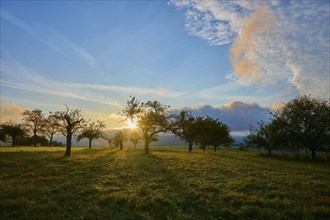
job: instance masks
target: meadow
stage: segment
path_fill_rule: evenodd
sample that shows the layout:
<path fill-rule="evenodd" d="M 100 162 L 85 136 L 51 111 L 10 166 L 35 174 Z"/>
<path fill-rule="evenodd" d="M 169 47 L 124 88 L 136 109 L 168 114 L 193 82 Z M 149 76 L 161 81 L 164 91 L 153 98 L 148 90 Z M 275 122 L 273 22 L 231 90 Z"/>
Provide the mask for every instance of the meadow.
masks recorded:
<path fill-rule="evenodd" d="M 330 219 L 330 163 L 295 160 L 275 157 L 273 158 L 262 156 L 257 152 L 228 150 L 221 150 L 217 152 L 194 150 L 189 154 L 186 149 L 169 149 L 151 148 L 150 155 L 145 155 L 142 149 L 128 149 L 120 150 L 113 148 L 91 149 L 74 148 L 71 158 L 63 158 L 64 148 L 21 148 L 0 147 L 0 219 Z"/>

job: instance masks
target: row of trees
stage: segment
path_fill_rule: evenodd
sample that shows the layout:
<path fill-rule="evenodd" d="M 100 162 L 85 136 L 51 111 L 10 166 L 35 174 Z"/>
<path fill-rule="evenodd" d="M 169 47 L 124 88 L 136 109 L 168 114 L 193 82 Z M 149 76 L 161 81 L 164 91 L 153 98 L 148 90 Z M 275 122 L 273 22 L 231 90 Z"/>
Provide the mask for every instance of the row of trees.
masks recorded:
<path fill-rule="evenodd" d="M 209 117 L 193 117 L 188 111 L 181 111 L 178 115 L 174 114 L 169 114 L 169 106 L 164 105 L 157 101 L 142 102 L 134 97 L 130 97 L 126 104 L 126 105 L 122 112 L 123 117 L 132 121 L 137 121 L 137 126 L 140 130 L 140 134 L 145 146 L 145 153 L 149 154 L 149 146 L 159 132 L 170 132 L 177 136 L 188 143 L 189 153 L 192 149 L 193 144 L 199 145 L 204 151 L 207 146 L 213 145 L 215 152 L 218 146 L 232 143 L 233 139 L 231 138 L 228 126 L 216 119 Z"/>
<path fill-rule="evenodd" d="M 245 139 L 246 145 L 253 145 L 259 148 L 264 147 L 271 153 L 272 149 L 279 148 L 306 149 L 310 150 L 313 160 L 316 159 L 316 151 L 322 151 L 329 150 L 330 142 L 330 110 L 329 103 L 325 100 L 313 98 L 309 96 L 301 96 L 286 103 L 282 109 L 276 112 L 270 112 L 271 117 L 270 122 L 259 122 L 257 128 L 250 127 L 250 132 Z M 137 129 L 132 132 L 129 138 L 135 146 L 141 139 L 144 143 L 145 153 L 148 154 L 150 143 L 157 140 L 159 133 L 166 132 L 170 132 L 177 136 L 188 143 L 188 150 L 191 151 L 193 144 L 199 145 L 204 151 L 207 146 L 213 146 L 215 151 L 221 145 L 231 144 L 232 140 L 228 126 L 217 119 L 209 117 L 193 117 L 188 111 L 182 111 L 178 114 L 170 114 L 168 105 L 164 105 L 157 101 L 142 102 L 134 97 L 130 97 L 123 109 L 121 114 L 124 120 L 136 121 Z M 8 123 L 1 125 L 0 134 L 1 140 L 6 141 L 9 135 L 14 146 L 18 136 L 22 135 L 28 129 L 33 135 L 33 142 L 35 147 L 38 138 L 37 134 L 41 133 L 48 136 L 51 145 L 54 134 L 61 132 L 66 138 L 66 149 L 65 156 L 70 156 L 73 135 L 77 134 L 77 141 L 88 137 L 90 149 L 93 139 L 102 138 L 108 141 L 110 146 L 113 143 L 122 149 L 125 136 L 123 132 L 118 132 L 113 136 L 106 135 L 103 131 L 106 128 L 104 122 L 86 122 L 82 116 L 80 109 L 71 109 L 66 106 L 66 110 L 52 113 L 47 117 L 43 115 L 41 110 L 36 109 L 32 111 L 27 110 L 23 112 L 23 123 L 17 125 Z"/>
<path fill-rule="evenodd" d="M 162 132 L 171 132 L 188 143 L 190 152 L 193 144 L 198 144 L 201 148 L 205 150 L 206 146 L 213 145 L 215 151 L 221 144 L 230 144 L 232 140 L 228 126 L 216 119 L 208 117 L 194 117 L 186 111 L 181 111 L 178 115 L 169 113 L 169 106 L 164 105 L 157 101 L 142 102 L 134 97 L 130 97 L 122 112 L 123 119 L 137 121 L 137 128 L 131 131 L 128 139 L 136 146 L 140 141 L 144 141 L 145 153 L 149 154 L 149 146 L 151 142 L 158 140 L 158 134 Z M 60 133 L 66 137 L 66 149 L 65 156 L 71 156 L 72 136 L 77 135 L 77 142 L 84 138 L 88 139 L 90 148 L 94 139 L 102 138 L 108 141 L 110 148 L 112 144 L 122 149 L 124 141 L 127 135 L 120 131 L 113 136 L 108 135 L 104 133 L 106 127 L 104 122 L 96 121 L 98 122 L 85 121 L 81 114 L 81 109 L 70 109 L 67 105 L 65 111 L 50 112 L 49 116 L 45 117 L 41 110 L 37 109 L 31 111 L 27 110 L 22 113 L 23 117 L 23 124 L 16 124 L 12 122 L 1 124 L 0 135 L 2 141 L 8 141 L 9 136 L 13 147 L 16 143 L 16 137 L 23 136 L 28 132 L 32 133 L 33 141 L 33 145 L 37 147 L 38 138 L 38 134 L 48 135 L 50 146 L 52 146 L 53 138 L 55 134 Z"/>
<path fill-rule="evenodd" d="M 286 103 L 282 109 L 276 112 L 270 112 L 271 117 L 269 122 L 267 123 L 263 121 L 259 122 L 257 128 L 251 127 L 249 133 L 244 140 L 247 145 L 252 145 L 259 148 L 264 147 L 270 154 L 273 149 L 280 149 L 282 148 L 296 150 L 304 149 L 311 152 L 311 156 L 313 160 L 316 160 L 316 151 L 330 151 L 330 107 L 328 102 L 324 100 L 307 96 L 301 96 Z"/>
<path fill-rule="evenodd" d="M 17 143 L 17 139 L 24 139 L 28 133 L 32 133 L 33 146 L 37 146 L 38 142 L 42 144 L 39 139 L 45 140 L 39 135 L 46 135 L 49 139 L 49 146 L 53 146 L 53 139 L 55 134 L 59 133 L 63 134 L 66 138 L 66 149 L 65 156 L 70 156 L 71 152 L 72 140 L 73 135 L 77 133 L 78 131 L 81 132 L 78 136 L 79 140 L 84 137 L 91 139 L 97 138 L 101 136 L 101 131 L 98 133 L 94 132 L 88 133 L 89 129 L 94 128 L 98 129 L 105 128 L 104 124 L 100 122 L 96 125 L 95 123 L 91 123 L 88 125 L 82 116 L 80 109 L 70 109 L 67 105 L 65 111 L 59 111 L 52 113 L 51 111 L 47 118 L 40 109 L 29 110 L 25 110 L 22 114 L 23 118 L 21 124 L 18 124 L 12 121 L 0 125 L 0 140 L 6 142 L 11 139 L 12 145 L 14 147 Z"/>

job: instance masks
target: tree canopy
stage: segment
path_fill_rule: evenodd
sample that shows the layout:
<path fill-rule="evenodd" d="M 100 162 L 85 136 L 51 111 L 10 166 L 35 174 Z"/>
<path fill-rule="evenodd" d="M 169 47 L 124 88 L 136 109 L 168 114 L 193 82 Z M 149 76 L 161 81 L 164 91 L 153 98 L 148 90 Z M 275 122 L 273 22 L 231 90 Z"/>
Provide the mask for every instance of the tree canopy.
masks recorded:
<path fill-rule="evenodd" d="M 104 123 L 105 122 L 98 121 L 96 122 L 89 122 L 89 124 L 84 127 L 83 127 L 81 132 L 77 137 L 77 141 L 79 141 L 84 138 L 87 138 L 89 141 L 89 149 L 91 149 L 92 143 L 93 140 L 101 137 L 103 131 L 106 127 Z"/>
<path fill-rule="evenodd" d="M 0 126 L 0 131 L 2 140 L 0 141 L 6 141 L 8 140 L 8 136 L 11 140 L 11 146 L 15 146 L 17 141 L 17 138 L 21 136 L 25 136 L 26 135 L 26 131 L 21 124 L 18 124 L 11 120 L 1 125 Z"/>
<path fill-rule="evenodd" d="M 299 148 L 306 148 L 311 151 L 312 159 L 316 160 L 316 151 L 329 147 L 330 143 L 330 106 L 328 101 L 317 98 L 313 98 L 310 96 L 299 96 L 285 104 L 285 106 L 279 111 L 273 114 L 273 118 L 282 124 L 277 128 L 277 132 L 282 134 L 287 142 L 288 145 L 295 146 Z"/>
<path fill-rule="evenodd" d="M 157 101 L 149 101 L 145 103 L 137 99 L 132 95 L 128 101 L 127 101 L 126 105 L 122 111 L 122 115 L 123 115 L 125 119 L 136 120 L 137 122 L 137 126 L 141 131 L 141 136 L 143 141 L 145 145 L 145 153 L 148 154 L 149 152 L 149 146 L 153 139 L 155 135 L 159 133 L 168 131 L 171 125 L 170 122 L 170 117 L 171 117 L 168 113 L 169 106 L 164 105 Z"/>

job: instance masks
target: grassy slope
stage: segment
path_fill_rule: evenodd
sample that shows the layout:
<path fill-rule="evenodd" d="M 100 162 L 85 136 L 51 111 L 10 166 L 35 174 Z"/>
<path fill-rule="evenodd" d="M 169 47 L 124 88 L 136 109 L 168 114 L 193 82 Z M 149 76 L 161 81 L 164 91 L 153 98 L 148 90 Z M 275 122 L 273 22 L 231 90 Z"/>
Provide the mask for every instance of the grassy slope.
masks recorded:
<path fill-rule="evenodd" d="M 262 157 L 256 153 L 233 151 L 223 151 L 215 153 L 210 151 L 206 153 L 196 150 L 191 153 L 181 150 L 170 149 L 166 150 L 157 149 L 151 150 L 151 155 L 144 155 L 143 150 L 131 150 L 103 149 L 74 151 L 71 158 L 62 158 L 63 151 L 36 152 L 0 152 L 0 219 L 14 218 L 55 219 L 79 219 L 83 218 L 98 219 L 219 219 L 255 218 L 270 219 L 326 219 L 330 217 L 330 164 L 325 162 L 310 162 L 292 161 Z"/>

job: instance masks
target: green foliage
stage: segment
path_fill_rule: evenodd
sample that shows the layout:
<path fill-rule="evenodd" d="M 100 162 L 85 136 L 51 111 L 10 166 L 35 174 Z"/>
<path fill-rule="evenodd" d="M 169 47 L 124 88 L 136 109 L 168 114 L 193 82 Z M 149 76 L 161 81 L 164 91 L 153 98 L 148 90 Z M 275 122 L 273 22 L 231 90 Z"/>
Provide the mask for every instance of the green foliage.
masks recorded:
<path fill-rule="evenodd" d="M 0 141 L 5 142 L 7 142 L 7 135 L 3 129 L 1 125 L 0 128 Z"/>
<path fill-rule="evenodd" d="M 98 121 L 96 122 L 90 122 L 88 123 L 90 124 L 85 126 L 77 137 L 77 141 L 79 141 L 84 138 L 87 138 L 89 141 L 89 148 L 91 149 L 92 142 L 95 138 L 96 139 L 100 138 L 103 132 L 103 131 L 106 127 L 104 123 L 105 122 Z"/>
<path fill-rule="evenodd" d="M 146 155 L 140 150 L 97 149 L 87 150 L 78 150 L 69 158 L 62 158 L 64 148 L 28 148 L 26 153 L 23 147 L 19 148 L 20 152 L 4 152 L 18 149 L 9 147 L 0 149 L 0 176 L 0 219 L 329 219 L 330 213 L 330 171 L 330 164 L 326 162 L 295 161 L 268 157 L 262 157 L 257 153 L 249 151 L 234 151 L 224 150 L 216 153 L 197 150 L 189 154 L 182 150 L 153 150 L 151 154 Z"/>
<path fill-rule="evenodd" d="M 134 146 L 135 149 L 136 147 L 136 146 L 140 141 L 142 139 L 138 131 L 136 130 L 138 129 L 133 129 L 130 134 L 129 139 L 133 144 Z"/>
<path fill-rule="evenodd" d="M 310 150 L 312 155 L 312 159 L 315 160 L 315 154 L 317 150 L 323 150 L 329 148 L 330 144 L 330 104 L 325 100 L 309 97 L 311 96 L 301 96 L 286 103 L 283 109 L 273 115 L 275 120 L 280 124 L 275 130 L 281 135 L 291 148 L 306 148 Z"/>
<path fill-rule="evenodd" d="M 21 136 L 17 138 L 16 144 L 20 146 L 47 146 L 49 145 L 49 141 L 47 140 L 45 136 L 41 136 L 37 135 L 36 137 L 32 136 L 33 137 L 25 136 Z"/>
<path fill-rule="evenodd" d="M 122 131 L 118 131 L 118 133 L 117 131 L 113 138 L 113 141 L 115 145 L 115 147 L 120 147 L 121 151 L 123 148 L 123 144 L 125 137 L 124 133 Z"/>
<path fill-rule="evenodd" d="M 245 137 L 244 141 L 248 146 L 251 145 L 257 147 L 260 152 L 260 148 L 264 147 L 269 153 L 270 154 L 272 149 L 273 149 L 274 144 L 273 144 L 272 140 L 275 140 L 275 137 L 272 135 L 276 136 L 276 132 L 273 132 L 272 127 L 272 123 L 267 123 L 263 121 L 259 122 L 258 123 L 259 128 L 250 127 L 249 132 L 249 134 Z"/>
<path fill-rule="evenodd" d="M 128 100 L 126 105 L 122 111 L 122 115 L 125 119 L 129 119 L 133 121 L 137 120 L 137 127 L 141 129 L 141 136 L 143 141 L 145 145 L 145 153 L 148 154 L 149 152 L 149 147 L 150 143 L 154 140 L 154 136 L 159 133 L 168 131 L 170 128 L 170 122 L 171 116 L 168 115 L 169 106 L 164 105 L 157 101 L 149 101 L 144 103 L 134 97 L 130 96 L 130 99 Z"/>
<path fill-rule="evenodd" d="M 206 146 L 210 145 L 214 146 L 214 151 L 221 145 L 228 145 L 233 141 L 229 134 L 230 132 L 228 126 L 216 119 L 207 116 L 206 118 L 200 117 L 194 118 L 188 111 L 182 111 L 176 116 L 170 131 L 188 143 L 189 147 L 189 152 L 191 152 L 193 143 L 199 144 L 204 151 Z"/>
<path fill-rule="evenodd" d="M 18 143 L 16 143 L 17 139 L 18 138 L 26 135 L 26 131 L 22 126 L 21 124 L 18 124 L 13 121 L 9 121 L 5 123 L 0 125 L 0 130 L 3 137 L 2 137 L 4 141 L 8 141 L 8 136 L 11 140 L 12 144 L 12 146 L 14 146 Z"/>
<path fill-rule="evenodd" d="M 176 116 L 175 120 L 172 127 L 171 128 L 171 132 L 180 138 L 188 143 L 188 147 L 189 152 L 191 152 L 193 143 L 197 141 L 198 134 L 198 130 L 196 128 L 196 118 L 193 117 L 190 112 L 185 111 L 181 111 L 178 116 Z"/>
<path fill-rule="evenodd" d="M 228 126 L 221 122 L 217 119 L 214 119 L 208 116 L 204 118 L 202 117 L 197 117 L 196 120 L 195 124 L 195 128 L 197 131 L 197 135 L 196 142 L 200 145 L 203 150 L 205 150 L 206 146 L 210 146 L 208 145 L 214 146 L 214 151 L 221 145 L 227 145 L 231 143 L 233 141 L 229 134 L 230 132 Z"/>

